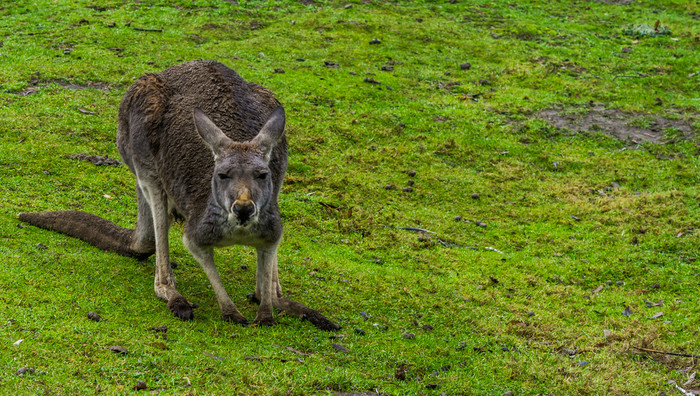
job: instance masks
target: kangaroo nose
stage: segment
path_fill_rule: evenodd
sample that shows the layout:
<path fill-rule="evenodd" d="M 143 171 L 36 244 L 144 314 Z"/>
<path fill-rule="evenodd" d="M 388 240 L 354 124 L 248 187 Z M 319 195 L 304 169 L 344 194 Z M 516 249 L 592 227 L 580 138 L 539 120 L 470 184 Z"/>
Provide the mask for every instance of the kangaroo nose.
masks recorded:
<path fill-rule="evenodd" d="M 254 214 L 255 208 L 252 201 L 236 201 L 233 206 L 233 212 L 238 218 L 241 224 L 246 224 L 250 219 L 250 217 Z"/>

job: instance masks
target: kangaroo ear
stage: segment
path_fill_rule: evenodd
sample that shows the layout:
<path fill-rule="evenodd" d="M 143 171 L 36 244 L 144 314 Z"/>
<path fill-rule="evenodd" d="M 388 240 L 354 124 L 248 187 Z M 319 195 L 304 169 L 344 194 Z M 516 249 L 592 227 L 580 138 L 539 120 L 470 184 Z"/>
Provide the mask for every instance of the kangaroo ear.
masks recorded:
<path fill-rule="evenodd" d="M 210 148 L 214 154 L 215 158 L 222 154 L 224 148 L 231 144 L 232 140 L 223 133 L 211 120 L 203 111 L 196 107 L 193 112 L 194 121 L 197 132 L 204 141 Z"/>
<path fill-rule="evenodd" d="M 264 155 L 264 159 L 269 162 L 272 151 L 275 146 L 284 134 L 285 124 L 286 121 L 285 112 L 282 106 L 278 106 L 271 114 L 265 124 L 257 135 L 251 142 L 255 144 L 261 149 Z"/>

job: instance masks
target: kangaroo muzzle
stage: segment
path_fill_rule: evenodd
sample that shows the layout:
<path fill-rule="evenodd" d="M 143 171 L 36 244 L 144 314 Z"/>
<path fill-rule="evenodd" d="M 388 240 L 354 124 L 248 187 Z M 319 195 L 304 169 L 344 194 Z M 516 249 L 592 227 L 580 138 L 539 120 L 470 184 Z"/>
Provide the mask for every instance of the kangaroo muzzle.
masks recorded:
<path fill-rule="evenodd" d="M 254 219 L 257 214 L 257 210 L 256 206 L 254 202 L 251 198 L 250 192 L 247 189 L 241 193 L 235 201 L 231 209 L 238 219 L 239 223 L 244 226 L 252 220 Z"/>
<path fill-rule="evenodd" d="M 236 200 L 232 208 L 233 213 L 236 215 L 241 225 L 245 225 L 252 219 L 257 215 L 255 206 L 254 202 L 249 200 L 245 201 L 240 200 Z"/>

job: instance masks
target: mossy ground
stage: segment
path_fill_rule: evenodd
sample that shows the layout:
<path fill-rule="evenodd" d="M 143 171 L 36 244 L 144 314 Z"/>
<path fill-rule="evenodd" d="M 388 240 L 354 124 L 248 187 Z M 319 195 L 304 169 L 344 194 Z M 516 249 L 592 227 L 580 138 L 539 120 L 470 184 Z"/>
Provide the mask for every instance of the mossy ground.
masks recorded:
<path fill-rule="evenodd" d="M 699 5 L 684 1 L 385 2 L 381 1 L 58 1 L 38 3 L 20 0 L 0 6 L 0 249 L 0 394 L 128 394 L 140 380 L 161 394 L 317 394 L 370 391 L 392 394 L 575 394 L 657 394 L 671 391 L 670 379 L 688 389 L 700 389 L 700 380 L 683 385 L 700 367 L 698 359 L 641 353 L 635 346 L 698 355 L 700 351 L 698 139 L 667 130 L 667 144 L 621 142 L 594 130 L 576 133 L 556 128 L 535 116 L 543 109 L 562 108 L 571 116 L 587 112 L 591 102 L 631 115 L 636 126 L 646 127 L 657 117 L 680 120 L 698 130 Z M 345 327 L 337 334 L 324 333 L 295 318 L 281 316 L 274 328 L 243 328 L 223 322 L 207 279 L 179 241 L 180 227 L 171 230 L 172 258 L 182 294 L 200 305 L 192 322 L 176 321 L 152 291 L 153 258 L 140 262 L 105 253 L 76 240 L 20 224 L 18 212 L 75 209 L 91 212 L 128 227 L 135 223 L 134 179 L 126 167 L 100 167 L 67 157 L 78 152 L 119 158 L 114 142 L 117 108 L 122 95 L 136 77 L 191 59 L 216 59 L 274 91 L 287 110 L 290 165 L 281 200 L 286 236 L 280 250 L 281 280 L 287 294 L 327 314 Z M 254 285 L 254 250 L 235 246 L 218 252 L 219 270 L 233 299 L 251 320 L 256 310 L 244 300 Z M 625 26 L 658 21 L 673 32 L 653 39 L 624 36 Z M 86 319 L 87 311 L 97 311 L 104 319 L 99 323 Z M 109 351 L 112 344 L 128 348 L 126 356 Z M 20 367 L 34 367 L 35 374 L 14 375 Z M 424 228 L 436 234 L 420 234 L 400 227 Z M 150 328 L 166 324 L 167 337 Z M 664 304 L 647 309 L 645 300 Z"/>

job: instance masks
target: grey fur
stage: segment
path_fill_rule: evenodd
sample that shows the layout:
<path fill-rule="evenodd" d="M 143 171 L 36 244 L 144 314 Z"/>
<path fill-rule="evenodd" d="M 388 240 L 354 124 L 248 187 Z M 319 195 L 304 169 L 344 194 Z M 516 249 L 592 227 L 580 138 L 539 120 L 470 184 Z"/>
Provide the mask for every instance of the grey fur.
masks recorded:
<path fill-rule="evenodd" d="M 160 73 L 143 75 L 129 88 L 120 105 L 117 145 L 122 158 L 136 177 L 138 208 L 137 226 L 135 230 L 124 229 L 96 216 L 74 211 L 20 214 L 21 220 L 83 239 L 101 248 L 129 256 L 146 256 L 156 251 L 156 267 L 154 285 L 156 296 L 168 303 L 168 309 L 184 321 L 193 318 L 191 305 L 177 290 L 169 258 L 168 231 L 175 216 L 185 218 L 183 242 L 209 278 L 225 320 L 243 324 L 248 323 L 228 295 L 218 274 L 213 257 L 213 248 L 236 244 L 254 246 L 258 252 L 255 296 L 260 305 L 254 322 L 264 325 L 274 325 L 273 307 L 309 320 L 320 329 L 334 331 L 340 328 L 318 312 L 283 296 L 278 276 L 277 253 L 283 230 L 277 200 L 287 166 L 287 146 L 284 131 L 286 114 L 271 92 L 259 85 L 244 81 L 236 72 L 215 61 L 193 61 L 169 68 Z M 97 236 L 118 232 L 118 237 L 106 238 Z"/>

